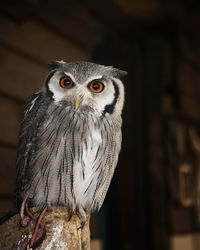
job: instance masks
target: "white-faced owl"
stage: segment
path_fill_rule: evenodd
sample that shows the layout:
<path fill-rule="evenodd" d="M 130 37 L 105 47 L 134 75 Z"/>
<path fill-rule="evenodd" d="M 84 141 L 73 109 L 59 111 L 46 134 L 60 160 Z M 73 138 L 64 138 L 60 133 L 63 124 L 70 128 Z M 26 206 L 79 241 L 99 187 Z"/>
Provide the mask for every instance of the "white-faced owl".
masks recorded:
<path fill-rule="evenodd" d="M 16 191 L 16 203 L 19 208 L 26 194 L 28 194 L 28 204 L 30 207 L 37 206 L 41 207 L 48 206 L 64 206 L 74 213 L 77 209 L 89 213 L 99 210 L 103 202 L 114 172 L 117 163 L 121 145 L 121 129 L 122 121 L 121 114 L 124 102 L 124 87 L 120 78 L 126 75 L 126 72 L 109 66 L 104 66 L 89 62 L 74 62 L 66 63 L 62 61 L 58 61 L 51 63 L 53 69 L 47 76 L 43 85 L 39 91 L 32 95 L 26 104 L 20 130 L 19 137 L 16 165 L 17 172 Z"/>

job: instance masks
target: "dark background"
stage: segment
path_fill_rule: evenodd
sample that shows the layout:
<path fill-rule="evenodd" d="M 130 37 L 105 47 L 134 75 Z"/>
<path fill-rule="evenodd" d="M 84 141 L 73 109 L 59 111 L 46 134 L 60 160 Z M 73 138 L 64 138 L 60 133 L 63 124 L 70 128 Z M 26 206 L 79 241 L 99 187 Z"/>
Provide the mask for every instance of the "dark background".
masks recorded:
<path fill-rule="evenodd" d="M 86 60 L 107 65 L 113 65 L 129 72 L 128 76 L 124 81 L 126 93 L 125 104 L 123 115 L 123 145 L 118 166 L 104 204 L 98 216 L 93 217 L 91 226 L 92 238 L 100 240 L 104 249 L 171 250 L 198 250 L 200 245 L 199 234 L 199 227 L 195 202 L 191 194 L 198 185 L 198 160 L 199 154 L 192 148 L 188 132 L 190 127 L 195 126 L 198 132 L 200 121 L 200 36 L 199 30 L 200 24 L 200 0 L 183 1 L 175 0 L 105 0 L 97 1 L 87 0 L 83 1 L 79 0 L 40 0 L 12 1 L 0 1 L 0 163 L 0 214 L 13 209 L 13 194 L 15 179 L 15 171 L 14 164 L 15 160 L 17 135 L 24 102 L 31 94 L 39 89 L 49 69 L 47 63 L 53 60 L 63 60 L 67 61 Z M 189 164 L 192 172 L 181 172 L 180 167 L 183 162 Z M 192 201 L 188 203 L 182 199 L 181 193 L 185 192 Z M 184 150 L 179 153 L 177 145 L 183 145 Z M 187 184 L 181 185 L 180 176 Z"/>

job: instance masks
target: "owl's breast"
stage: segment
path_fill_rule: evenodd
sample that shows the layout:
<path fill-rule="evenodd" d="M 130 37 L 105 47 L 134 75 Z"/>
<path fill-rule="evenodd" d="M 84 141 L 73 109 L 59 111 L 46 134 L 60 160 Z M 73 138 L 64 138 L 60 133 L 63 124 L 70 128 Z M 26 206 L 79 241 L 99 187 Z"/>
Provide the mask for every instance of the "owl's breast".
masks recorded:
<path fill-rule="evenodd" d="M 119 126 L 114 126 L 110 121 L 97 119 L 91 114 L 87 116 L 82 116 L 70 111 L 66 114 L 65 110 L 57 109 L 53 114 L 43 125 L 38 132 L 38 140 L 36 150 L 34 157 L 30 162 L 29 172 L 30 180 L 30 188 L 34 198 L 33 203 L 39 205 L 45 203 L 52 205 L 63 205 L 74 208 L 79 205 L 88 210 L 95 206 L 99 207 L 103 200 L 104 196 L 116 165 L 121 142 L 121 132 Z"/>
<path fill-rule="evenodd" d="M 89 132 L 86 137 L 83 141 L 79 141 L 76 146 L 77 147 L 78 147 L 81 152 L 76 154 L 75 153 L 75 157 L 73 167 L 73 180 L 74 194 L 76 202 L 84 206 L 91 201 L 93 193 L 95 189 L 97 182 L 96 178 L 98 162 L 98 157 L 102 149 L 102 138 L 101 133 L 98 129 L 93 129 L 90 134 Z M 81 154 L 81 157 L 79 157 L 79 154 Z"/>

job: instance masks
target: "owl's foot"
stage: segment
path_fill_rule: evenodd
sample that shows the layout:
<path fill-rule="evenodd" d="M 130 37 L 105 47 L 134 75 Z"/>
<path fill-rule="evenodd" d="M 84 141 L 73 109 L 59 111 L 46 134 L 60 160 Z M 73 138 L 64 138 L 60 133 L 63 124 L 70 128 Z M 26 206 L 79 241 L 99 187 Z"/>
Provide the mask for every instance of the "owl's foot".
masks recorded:
<path fill-rule="evenodd" d="M 86 213 L 82 206 L 78 206 L 77 209 L 77 213 L 81 221 L 81 226 L 77 229 L 82 229 L 85 225 L 87 218 L 86 217 Z"/>
<path fill-rule="evenodd" d="M 68 223 L 70 221 L 73 215 L 73 211 L 71 210 L 69 210 L 68 213 Z"/>
<path fill-rule="evenodd" d="M 25 208 L 27 208 L 27 201 L 29 194 L 27 194 L 24 199 L 21 206 L 20 213 L 21 220 L 20 221 L 20 225 L 23 227 L 27 226 L 30 221 L 30 217 L 25 215 Z"/>
<path fill-rule="evenodd" d="M 46 231 L 45 226 L 41 221 L 44 216 L 45 212 L 46 214 L 47 207 L 47 205 L 42 211 L 39 216 L 37 220 L 33 234 L 29 244 L 29 248 L 34 249 L 35 249 L 42 243 L 45 238 L 46 234 Z M 41 232 L 37 240 L 36 239 L 39 227 L 40 225 L 41 231 Z"/>

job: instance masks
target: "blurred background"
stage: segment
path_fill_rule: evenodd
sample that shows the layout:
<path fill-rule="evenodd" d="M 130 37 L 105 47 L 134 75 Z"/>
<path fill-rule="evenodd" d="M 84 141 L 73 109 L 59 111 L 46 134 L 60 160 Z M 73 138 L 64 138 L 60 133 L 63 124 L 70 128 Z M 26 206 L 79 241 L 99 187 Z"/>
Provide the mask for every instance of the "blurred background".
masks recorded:
<path fill-rule="evenodd" d="M 121 249 L 154 250 L 200 250 L 200 45 L 200 0 L 103 0 L 99 1 L 89 0 L 82 1 L 78 0 L 37 0 L 5 1 L 1 0 L 0 5 L 0 215 L 14 209 L 13 202 L 13 195 L 15 179 L 15 161 L 17 136 L 24 103 L 31 94 L 39 89 L 49 69 L 47 63 L 53 60 L 64 60 L 68 61 L 87 60 L 106 65 L 113 65 L 129 72 L 128 76 L 124 81 L 126 92 L 126 98 L 123 116 L 123 145 L 118 166 L 104 204 L 99 214 L 94 216 L 91 223 L 92 249 L 97 250 Z"/>

